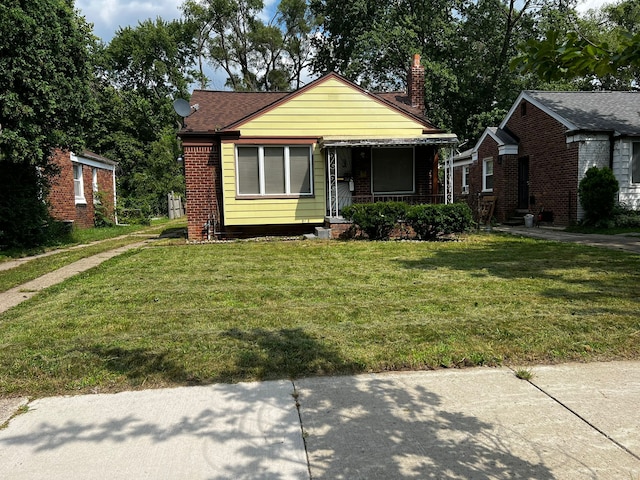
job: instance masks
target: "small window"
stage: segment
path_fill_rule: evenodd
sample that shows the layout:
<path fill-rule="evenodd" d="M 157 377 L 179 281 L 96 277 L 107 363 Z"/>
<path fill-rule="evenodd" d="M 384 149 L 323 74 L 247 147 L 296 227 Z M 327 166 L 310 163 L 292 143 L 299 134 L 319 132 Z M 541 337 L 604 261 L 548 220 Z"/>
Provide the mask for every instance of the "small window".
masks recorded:
<path fill-rule="evenodd" d="M 468 181 L 470 171 L 470 167 L 468 166 L 464 166 L 462 170 L 462 184 L 463 190 L 464 190 L 466 186 L 467 191 L 468 189 L 469 184 Z"/>
<path fill-rule="evenodd" d="M 390 194 L 413 193 L 415 189 L 414 172 L 414 151 L 413 147 L 408 148 L 403 147 L 401 148 L 376 148 L 372 150 L 372 185 L 373 193 L 378 194 Z"/>
<path fill-rule="evenodd" d="M 633 142 L 633 150 L 631 162 L 631 179 L 632 183 L 640 183 L 640 142 Z"/>
<path fill-rule="evenodd" d="M 527 103 L 526 101 L 522 101 L 520 105 L 521 115 L 521 116 L 525 116 L 527 113 Z"/>
<path fill-rule="evenodd" d="M 74 184 L 75 204 L 85 204 L 86 200 L 84 194 L 83 171 L 83 165 L 75 163 L 73 164 Z"/>
<path fill-rule="evenodd" d="M 493 191 L 493 177 L 494 173 L 493 169 L 494 163 L 492 157 L 483 159 L 483 191 Z"/>
<path fill-rule="evenodd" d="M 237 191 L 239 196 L 287 196 L 312 195 L 312 151 L 310 146 L 237 146 Z"/>

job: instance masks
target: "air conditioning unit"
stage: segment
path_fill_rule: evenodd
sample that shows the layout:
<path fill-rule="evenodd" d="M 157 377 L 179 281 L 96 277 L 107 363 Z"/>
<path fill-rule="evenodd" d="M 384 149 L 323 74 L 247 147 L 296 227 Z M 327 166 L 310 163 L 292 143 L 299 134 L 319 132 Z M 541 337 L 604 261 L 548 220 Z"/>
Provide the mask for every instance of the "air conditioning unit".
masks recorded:
<path fill-rule="evenodd" d="M 468 194 L 469 192 L 469 187 L 468 185 L 464 185 L 463 187 L 462 185 L 462 194 Z"/>

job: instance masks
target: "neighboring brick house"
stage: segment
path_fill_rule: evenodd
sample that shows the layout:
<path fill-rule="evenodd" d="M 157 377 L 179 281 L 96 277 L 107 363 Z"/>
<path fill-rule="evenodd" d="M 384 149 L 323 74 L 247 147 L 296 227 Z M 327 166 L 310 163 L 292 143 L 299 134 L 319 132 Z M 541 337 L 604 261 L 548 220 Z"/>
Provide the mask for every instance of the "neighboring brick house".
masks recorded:
<path fill-rule="evenodd" d="M 115 222 L 116 189 L 115 172 L 116 162 L 104 157 L 85 150 L 80 156 L 71 152 L 57 150 L 54 154 L 51 161 L 56 167 L 57 173 L 50 180 L 50 189 L 48 198 L 52 217 L 61 221 L 72 222 L 76 226 L 82 228 L 94 227 L 95 206 L 99 201 L 103 202 L 106 211 L 111 220 Z"/>
<path fill-rule="evenodd" d="M 190 101 L 200 107 L 185 119 L 185 124 L 179 135 L 183 141 L 189 239 L 199 241 L 213 238 L 266 234 L 312 232 L 316 226 L 330 226 L 335 234 L 341 226 L 341 208 L 352 203 L 399 200 L 416 203 L 442 201 L 443 197 L 438 190 L 438 148 L 457 144 L 456 136 L 434 127 L 424 116 L 424 70 L 417 55 L 409 69 L 408 92 L 372 93 L 334 73 L 330 73 L 293 92 L 228 92 L 195 90 Z"/>
<path fill-rule="evenodd" d="M 640 92 L 562 92 L 524 91 L 519 96 L 500 125 L 486 129 L 474 148 L 456 156 L 454 160 L 455 197 L 468 202 L 475 211 L 480 200 L 486 196 L 495 197 L 494 217 L 499 223 L 529 212 L 537 215 L 544 208 L 544 219 L 559 225 L 567 225 L 583 219 L 584 213 L 579 203 L 578 186 L 587 169 L 593 166 L 612 168 L 620 186 L 618 200 L 635 209 L 640 209 Z"/>

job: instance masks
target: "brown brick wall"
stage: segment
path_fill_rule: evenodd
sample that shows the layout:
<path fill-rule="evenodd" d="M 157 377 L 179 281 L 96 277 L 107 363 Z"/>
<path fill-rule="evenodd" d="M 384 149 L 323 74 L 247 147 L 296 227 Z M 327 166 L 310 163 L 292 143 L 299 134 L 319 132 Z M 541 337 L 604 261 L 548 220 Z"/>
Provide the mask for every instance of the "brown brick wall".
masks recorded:
<path fill-rule="evenodd" d="M 93 167 L 83 164 L 83 181 L 86 204 L 75 204 L 73 165 L 70 158 L 70 153 L 57 151 L 52 158 L 52 162 L 58 170 L 57 174 L 50 178 L 51 186 L 48 199 L 52 217 L 58 220 L 73 221 L 75 226 L 82 228 L 89 228 L 94 226 L 94 200 L 92 180 L 93 176 L 92 171 Z M 98 169 L 98 190 L 104 193 L 104 201 L 111 219 L 115 221 L 114 212 L 114 198 L 113 173 L 105 169 Z"/>
<path fill-rule="evenodd" d="M 194 140 L 183 140 L 186 188 L 186 209 L 188 220 L 188 239 L 195 241 L 207 240 L 207 232 L 203 226 L 215 217 L 215 223 L 210 230 L 211 238 L 213 238 L 214 232 L 223 230 L 224 220 L 221 215 L 222 209 L 222 186 L 220 185 L 221 175 L 220 143 L 212 144 L 212 140 L 192 139 Z"/>
<path fill-rule="evenodd" d="M 521 107 L 518 107 L 506 125 L 509 130 L 520 139 L 519 157 L 529 156 L 529 194 L 535 202 L 530 209 L 535 213 L 543 206 L 554 213 L 554 223 L 561 225 L 566 225 L 577 220 L 577 207 L 575 199 L 577 194 L 578 143 L 566 144 L 566 127 L 533 105 L 528 103 L 526 109 L 526 114 L 522 115 Z M 515 170 L 514 183 L 517 183 L 517 159 Z"/>
<path fill-rule="evenodd" d="M 478 149 L 478 160 L 470 166 L 468 204 L 476 211 L 479 197 L 485 195 L 497 196 L 494 216 L 499 222 L 503 222 L 513 215 L 518 207 L 518 158 L 529 157 L 529 182 L 530 212 L 537 213 L 541 207 L 554 213 L 554 224 L 566 225 L 577 220 L 577 200 L 578 143 L 566 144 L 566 128 L 559 122 L 528 102 L 525 113 L 518 106 L 504 128 L 519 141 L 518 155 L 510 155 L 498 156 L 498 144 L 488 135 Z M 494 184 L 493 193 L 482 193 L 482 161 L 491 156 L 494 161 Z M 454 173 L 456 193 L 460 194 L 462 167 L 457 167 Z"/>

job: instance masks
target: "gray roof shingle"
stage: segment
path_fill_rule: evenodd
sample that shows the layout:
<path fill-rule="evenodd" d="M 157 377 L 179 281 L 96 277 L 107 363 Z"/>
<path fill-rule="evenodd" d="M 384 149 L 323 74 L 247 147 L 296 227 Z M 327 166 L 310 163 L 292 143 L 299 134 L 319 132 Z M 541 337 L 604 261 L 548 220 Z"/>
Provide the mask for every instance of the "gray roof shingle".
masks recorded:
<path fill-rule="evenodd" d="M 526 95 L 568 121 L 579 130 L 598 132 L 616 132 L 622 135 L 640 135 L 640 92 L 621 91 L 617 92 L 600 91 L 582 92 L 526 91 Z"/>

